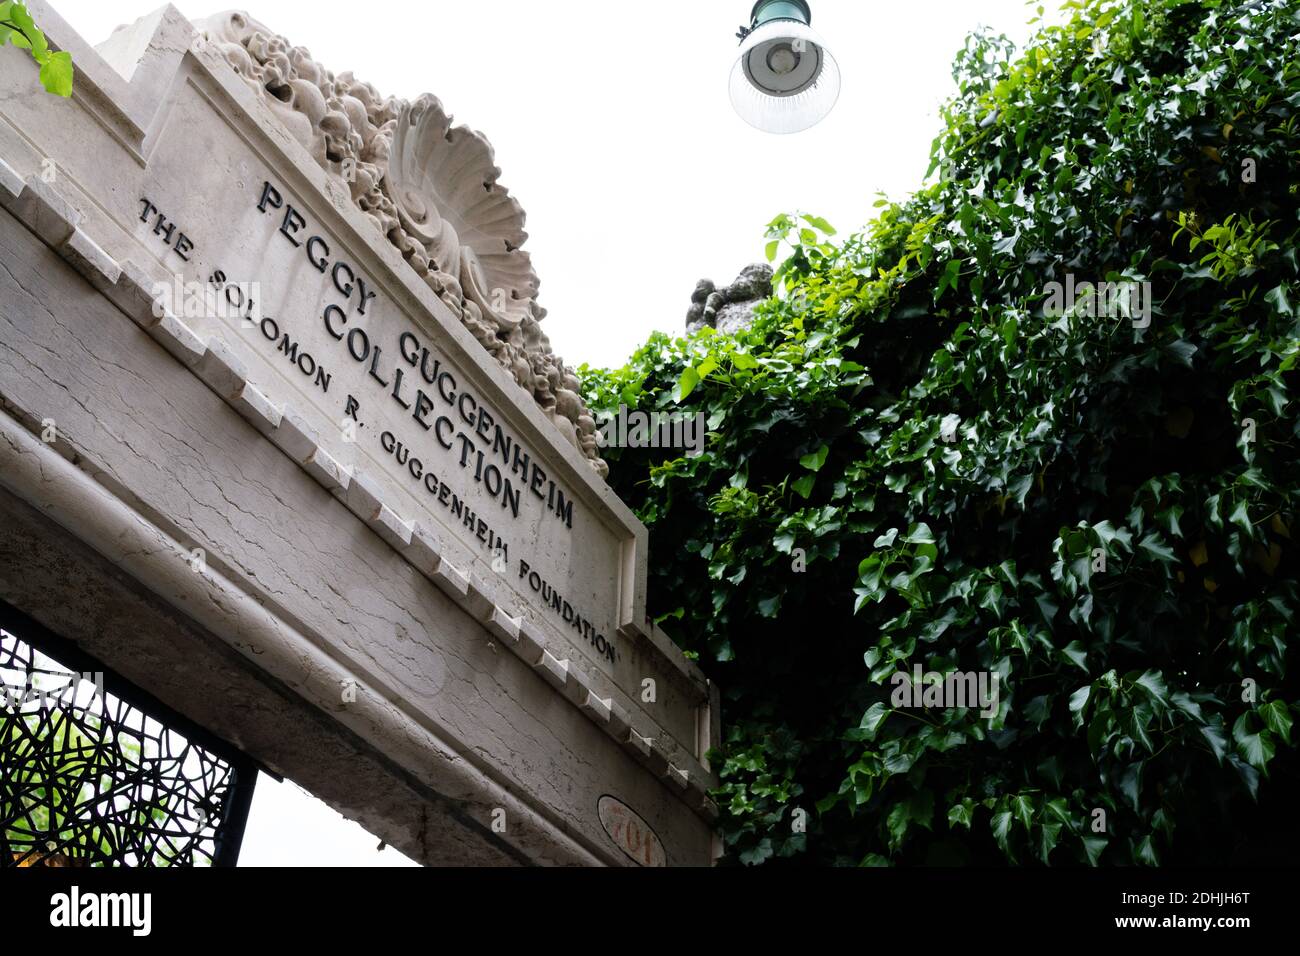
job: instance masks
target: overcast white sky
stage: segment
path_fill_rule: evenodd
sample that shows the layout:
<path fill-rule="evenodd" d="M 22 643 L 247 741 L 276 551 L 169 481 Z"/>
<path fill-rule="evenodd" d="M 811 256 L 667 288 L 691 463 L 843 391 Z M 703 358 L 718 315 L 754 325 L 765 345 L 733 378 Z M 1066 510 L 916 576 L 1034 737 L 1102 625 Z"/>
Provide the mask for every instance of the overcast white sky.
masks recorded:
<path fill-rule="evenodd" d="M 938 121 L 937 106 L 952 92 L 951 59 L 968 32 L 984 24 L 1023 43 L 1033 6 L 1022 0 L 812 0 L 814 25 L 840 62 L 844 86 L 837 108 L 818 127 L 785 138 L 754 131 L 731 111 L 726 82 L 738 43 L 733 34 L 750 12 L 753 0 L 692 0 L 675 5 L 634 0 L 573 0 L 558 5 L 527 0 L 259 0 L 247 11 L 337 73 L 349 70 L 391 96 L 434 92 L 459 121 L 485 132 L 494 143 L 501 180 L 528 210 L 529 241 L 553 347 L 570 363 L 619 364 L 655 329 L 680 333 L 694 283 L 703 276 L 727 283 L 749 262 L 762 260 L 764 225 L 781 211 L 803 210 L 828 218 L 843 233 L 867 223 L 878 191 L 899 199 L 919 186 Z M 245 847 L 245 862 L 326 861 L 336 864 L 393 862 L 393 849 L 376 855 L 375 840 L 322 806 L 309 807 L 298 788 L 262 780 Z M 57 10 L 92 44 L 161 5 L 153 0 L 52 0 Z M 180 0 L 175 4 L 193 20 L 221 9 L 202 0 Z"/>
<path fill-rule="evenodd" d="M 541 281 L 540 302 L 550 311 L 543 327 L 568 363 L 620 364 L 654 329 L 681 332 L 691 291 L 701 276 L 728 283 L 746 263 L 763 259 L 763 227 L 779 212 L 798 209 L 824 216 L 844 233 L 868 222 L 878 190 L 898 199 L 918 187 L 937 125 L 937 105 L 952 91 L 950 61 L 968 31 L 984 24 L 1022 41 L 1032 8 L 1022 0 L 812 0 L 813 22 L 840 62 L 845 84 L 837 108 L 817 128 L 785 138 L 750 129 L 730 108 L 726 82 L 738 42 L 733 35 L 751 10 L 753 0 L 693 0 L 674 5 L 625 0 L 570 0 L 558 5 L 526 0 L 313 0 L 260 0 L 247 11 L 338 73 L 350 70 L 388 94 L 409 98 L 434 92 L 459 121 L 485 132 L 494 144 L 502 181 L 528 210 L 529 249 Z M 115 26 L 158 8 L 154 0 L 52 0 L 57 10 L 93 44 L 107 37 Z M 178 0 L 177 7 L 194 20 L 222 9 L 203 0 Z"/>

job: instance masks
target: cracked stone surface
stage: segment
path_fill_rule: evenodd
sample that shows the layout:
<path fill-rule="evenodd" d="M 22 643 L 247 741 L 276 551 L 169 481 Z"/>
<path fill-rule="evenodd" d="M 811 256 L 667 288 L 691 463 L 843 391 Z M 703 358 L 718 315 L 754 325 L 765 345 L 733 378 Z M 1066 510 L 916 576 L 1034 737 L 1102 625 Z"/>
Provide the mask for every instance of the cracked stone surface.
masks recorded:
<path fill-rule="evenodd" d="M 364 326 L 389 348 L 402 328 L 415 328 L 509 425 L 536 443 L 550 473 L 568 482 L 590 521 L 571 536 L 522 520 L 515 539 L 537 549 L 536 563 L 584 602 L 607 613 L 610 638 L 625 612 L 622 589 L 644 588 L 643 528 L 541 414 L 494 361 L 470 362 L 474 339 L 433 295 L 406 274 L 404 257 L 380 236 L 367 238 L 365 217 L 215 52 L 194 54 L 190 24 L 167 7 L 103 46 L 112 69 L 39 0 L 34 1 L 53 41 L 78 59 L 81 94 L 69 103 L 11 94 L 36 82 L 20 50 L 0 49 L 0 157 L 6 190 L 0 215 L 0 521 L 0 597 L 423 863 L 627 865 L 597 818 L 598 799 L 613 793 L 653 827 L 671 864 L 708 865 L 714 848 L 709 826 L 669 777 L 668 765 L 689 766 L 697 784 L 708 774 L 695 760 L 716 733 L 716 694 L 644 624 L 617 638 L 622 655 L 612 666 L 560 630 L 522 593 L 499 582 L 471 538 L 443 526 L 402 483 L 401 470 L 309 434 L 336 432 L 342 393 L 367 387 L 364 368 L 341 372 L 327 402 L 257 347 L 257 334 L 213 317 L 141 319 L 105 296 L 118 275 L 202 280 L 218 268 L 246 267 L 273 288 L 272 316 L 317 321 L 312 348 L 333 347 L 318 319 L 328 296 L 309 258 L 259 221 L 256 192 L 274 175 L 332 248 L 373 282 L 380 295 Z M 197 241 L 186 262 L 137 215 L 145 195 Z M 557 687 L 506 645 L 523 625 L 535 650 L 568 662 Z M 411 559 L 407 532 L 415 524 L 433 532 L 446 564 L 445 577 Z M 289 403 L 286 430 L 324 455 L 313 468 L 267 439 Z M 23 197 L 48 157 L 57 162 L 46 203 L 21 222 Z M 353 494 L 335 494 L 315 476 L 333 459 L 341 483 L 357 475 Z M 651 706 L 636 699 L 642 676 L 654 675 L 661 695 Z M 632 731 L 655 737 L 645 757 L 626 744 Z M 362 499 L 377 506 L 387 523 L 355 513 Z M 496 808 L 506 810 L 506 833 L 490 828 Z M 275 165 L 269 156 L 301 156 L 301 165 Z M 589 688 L 610 705 L 584 708 Z M 356 682 L 357 701 L 343 700 L 343 682 Z M 58 429 L 53 443 L 39 440 L 46 421 Z M 196 548 L 205 558 L 198 573 L 189 565 Z"/>
<path fill-rule="evenodd" d="M 330 752 L 397 764 L 425 812 L 449 827 L 457 815 L 486 824 L 494 805 L 442 775 L 420 746 L 390 739 L 390 727 L 339 726 L 328 717 L 347 717 L 348 707 L 326 696 L 308 655 L 271 676 L 255 668 L 270 637 L 223 633 L 224 646 L 158 608 L 159 598 L 121 585 L 123 566 L 133 572 L 145 557 L 168 562 L 184 577 L 191 547 L 203 547 L 208 565 L 249 590 L 206 593 L 213 620 L 226 620 L 225 602 L 251 597 L 397 714 L 392 723 L 435 727 L 451 748 L 446 763 L 464 761 L 561 832 L 580 835 L 589 852 L 602 850 L 602 835 L 593 825 L 596 802 L 607 790 L 629 796 L 680 862 L 707 863 L 707 827 L 676 805 L 626 753 L 516 658 L 490 648 L 482 629 L 184 368 L 8 216 L 0 213 L 0 388 L 7 412 L 38 431 L 40 421 L 53 420 L 65 447 L 99 466 L 94 479 L 106 489 L 118 489 L 129 505 L 173 544 L 122 539 L 109 554 L 69 559 L 55 562 L 50 531 L 12 494 L 4 496 L 6 510 L 30 530 L 7 537 L 0 563 L 0 594 L 163 699 L 322 797 L 337 792 L 339 784 L 324 774 L 318 735 L 277 738 L 287 710 L 324 726 Z M 417 860 L 448 859 L 413 840 L 407 805 L 391 820 L 356 796 L 336 804 Z M 237 681 L 220 662 L 196 675 L 194 662 L 176 667 L 175 653 L 199 654 L 241 657 L 240 704 L 230 708 L 227 685 Z M 554 854 L 543 831 L 510 846 L 532 862 L 577 862 Z M 119 582 L 112 600 L 82 585 L 92 565 Z M 168 620 L 142 635 L 147 605 Z M 120 610 L 123 600 L 135 603 L 135 619 Z M 168 588 L 148 574 L 145 587 Z M 88 634 L 85 622 L 105 622 Z M 68 604 L 69 582 L 79 600 Z"/>

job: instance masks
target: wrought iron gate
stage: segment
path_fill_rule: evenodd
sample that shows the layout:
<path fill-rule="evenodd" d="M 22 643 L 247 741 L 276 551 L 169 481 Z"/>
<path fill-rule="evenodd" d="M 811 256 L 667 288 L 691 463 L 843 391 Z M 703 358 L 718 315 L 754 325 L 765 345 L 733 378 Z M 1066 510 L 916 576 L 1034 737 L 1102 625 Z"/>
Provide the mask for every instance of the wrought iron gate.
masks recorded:
<path fill-rule="evenodd" d="M 13 608 L 0 601 L 0 867 L 53 866 L 232 866 L 236 863 L 257 773 L 254 761 L 165 706 Z"/>

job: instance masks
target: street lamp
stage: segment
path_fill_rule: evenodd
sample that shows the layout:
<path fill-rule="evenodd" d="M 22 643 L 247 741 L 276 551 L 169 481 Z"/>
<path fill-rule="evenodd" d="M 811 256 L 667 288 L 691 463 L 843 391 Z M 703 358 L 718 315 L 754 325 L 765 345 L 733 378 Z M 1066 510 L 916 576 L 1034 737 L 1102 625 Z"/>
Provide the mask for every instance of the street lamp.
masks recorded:
<path fill-rule="evenodd" d="M 841 82 L 840 71 L 835 59 L 819 35 L 811 29 L 811 8 L 805 0 L 758 0 L 751 14 L 751 25 L 740 29 L 741 47 L 730 76 L 730 96 L 734 108 L 745 121 L 759 129 L 775 133 L 794 133 L 810 128 L 826 116 L 838 100 Z"/>

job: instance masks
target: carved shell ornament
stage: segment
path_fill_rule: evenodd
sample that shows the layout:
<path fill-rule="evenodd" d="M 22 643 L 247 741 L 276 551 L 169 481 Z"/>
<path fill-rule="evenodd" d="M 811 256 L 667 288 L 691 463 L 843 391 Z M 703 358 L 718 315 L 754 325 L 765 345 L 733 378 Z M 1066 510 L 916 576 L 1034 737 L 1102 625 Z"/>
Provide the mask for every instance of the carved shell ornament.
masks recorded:
<path fill-rule="evenodd" d="M 578 393 L 578 379 L 551 347 L 539 324 L 546 314 L 537 302 L 539 281 L 526 250 L 525 211 L 498 181 L 492 146 L 481 133 L 455 124 L 438 99 L 428 93 L 411 102 L 384 96 L 347 72 L 336 76 L 316 62 L 305 48 L 295 46 L 243 12 L 225 12 L 196 24 L 205 42 L 213 44 L 321 166 L 345 182 L 354 201 L 483 346 L 533 398 L 558 429 L 582 452 L 602 478 L 609 470 L 599 455 L 594 420 Z"/>
<path fill-rule="evenodd" d="M 455 129 L 437 98 L 426 95 L 404 108 L 398 120 L 387 177 L 402 225 L 430 251 L 431 263 L 440 271 L 458 278 L 466 298 L 478 305 L 481 311 L 512 331 L 530 315 L 539 284 L 528 254 L 521 249 L 526 239 L 524 209 L 496 180 L 501 171 L 494 166 L 492 147 L 482 135 L 463 127 Z"/>

